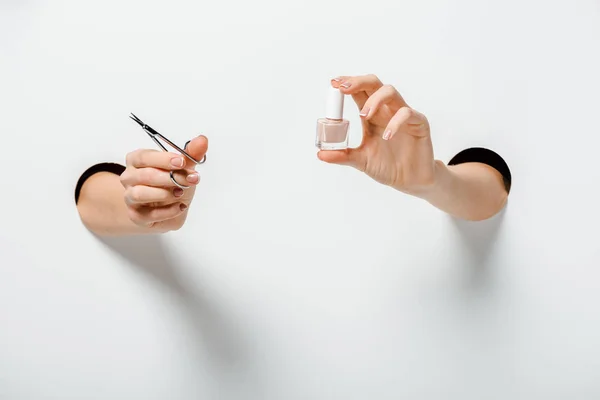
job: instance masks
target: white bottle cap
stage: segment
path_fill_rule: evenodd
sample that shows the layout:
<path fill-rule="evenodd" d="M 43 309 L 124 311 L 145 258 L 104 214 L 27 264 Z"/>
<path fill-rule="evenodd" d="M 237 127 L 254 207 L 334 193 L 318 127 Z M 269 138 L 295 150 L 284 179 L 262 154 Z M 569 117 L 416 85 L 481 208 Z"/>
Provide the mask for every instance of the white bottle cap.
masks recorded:
<path fill-rule="evenodd" d="M 331 87 L 330 86 L 328 95 L 326 109 L 326 113 L 325 117 L 328 119 L 332 119 L 339 120 L 343 119 L 343 113 L 344 99 L 345 95 L 338 89 Z"/>

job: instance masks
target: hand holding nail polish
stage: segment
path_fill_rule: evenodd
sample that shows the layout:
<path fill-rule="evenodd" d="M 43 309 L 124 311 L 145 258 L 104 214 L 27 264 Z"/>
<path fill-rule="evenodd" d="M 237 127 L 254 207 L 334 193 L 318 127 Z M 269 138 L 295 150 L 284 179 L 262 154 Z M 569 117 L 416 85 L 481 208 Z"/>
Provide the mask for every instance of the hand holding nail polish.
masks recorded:
<path fill-rule="evenodd" d="M 425 116 L 409 107 L 397 90 L 392 85 L 384 85 L 374 74 L 365 76 L 342 76 L 331 81 L 331 88 L 343 95 L 351 95 L 358 107 L 362 122 L 363 132 L 362 142 L 359 147 L 346 149 L 342 146 L 335 147 L 321 145 L 318 157 L 325 162 L 348 165 L 356 168 L 381 183 L 409 193 L 417 193 L 426 189 L 433 184 L 435 166 L 429 124 Z M 324 136 L 320 133 L 326 130 L 321 128 L 317 133 L 317 142 Z M 341 121 L 341 113 L 331 113 Z M 341 132 L 341 128 L 336 128 L 335 132 Z M 342 136 L 331 134 L 338 139 Z M 343 137 L 347 145 L 347 135 Z M 325 125 L 319 122 L 319 127 Z"/>
<path fill-rule="evenodd" d="M 358 148 L 334 149 L 321 148 L 317 156 L 325 162 L 352 166 L 379 182 L 420 198 L 453 216 L 468 220 L 481 220 L 489 218 L 501 210 L 506 203 L 510 184 L 506 184 L 506 170 L 498 160 L 485 151 L 482 155 L 471 155 L 471 160 L 448 165 L 439 160 L 435 160 L 428 120 L 424 115 L 411 108 L 393 86 L 384 84 L 374 75 L 349 77 L 345 76 L 331 80 L 331 86 L 344 95 L 351 95 L 358 107 L 363 129 L 362 142 Z"/>

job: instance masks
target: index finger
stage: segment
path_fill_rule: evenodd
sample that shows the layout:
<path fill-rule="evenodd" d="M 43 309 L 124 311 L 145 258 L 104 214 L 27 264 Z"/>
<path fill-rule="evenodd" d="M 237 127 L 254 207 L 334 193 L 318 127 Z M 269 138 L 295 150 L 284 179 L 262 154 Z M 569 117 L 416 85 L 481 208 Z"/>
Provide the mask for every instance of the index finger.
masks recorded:
<path fill-rule="evenodd" d="M 370 96 L 383 86 L 382 82 L 380 81 L 378 77 L 372 74 L 359 76 L 342 76 L 332 79 L 332 86 L 339 89 L 343 94 L 351 95 L 359 110 L 363 109 L 365 104 Z"/>
<path fill-rule="evenodd" d="M 177 170 L 183 168 L 184 164 L 184 158 L 182 155 L 169 152 L 165 152 L 151 149 L 140 149 L 127 154 L 126 161 L 127 166 L 131 166 L 135 168 L 142 168 L 151 167 L 166 170 Z"/>
<path fill-rule="evenodd" d="M 376 75 L 370 74 L 368 75 L 357 76 L 349 77 L 343 77 L 339 84 L 340 90 L 345 94 L 355 94 L 361 92 L 365 92 L 369 97 L 373 94 L 383 86 L 383 84 Z"/>

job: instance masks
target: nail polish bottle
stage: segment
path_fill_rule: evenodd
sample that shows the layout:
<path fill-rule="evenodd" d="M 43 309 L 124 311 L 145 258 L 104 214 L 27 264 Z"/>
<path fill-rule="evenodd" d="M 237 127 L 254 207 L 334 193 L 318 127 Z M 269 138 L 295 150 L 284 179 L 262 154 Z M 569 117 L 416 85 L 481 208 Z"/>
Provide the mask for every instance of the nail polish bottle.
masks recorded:
<path fill-rule="evenodd" d="M 338 89 L 330 87 L 327 100 L 325 117 L 317 120 L 316 141 L 315 143 L 316 147 L 322 150 L 340 150 L 348 148 L 348 135 L 349 121 L 343 118 L 344 94 Z"/>

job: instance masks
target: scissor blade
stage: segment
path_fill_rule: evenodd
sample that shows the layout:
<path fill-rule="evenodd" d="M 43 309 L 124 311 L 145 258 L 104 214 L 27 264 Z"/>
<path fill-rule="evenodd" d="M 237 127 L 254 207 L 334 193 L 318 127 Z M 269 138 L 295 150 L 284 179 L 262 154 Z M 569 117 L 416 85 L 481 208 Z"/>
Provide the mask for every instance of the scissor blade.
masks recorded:
<path fill-rule="evenodd" d="M 130 118 L 136 122 L 141 126 L 144 127 L 145 124 L 136 116 L 134 115 L 136 114 L 131 113 Z"/>
<path fill-rule="evenodd" d="M 159 133 L 153 129 L 153 128 L 146 124 L 138 118 L 135 114 L 131 113 L 130 118 L 139 124 L 148 134 L 153 135 L 159 135 Z"/>

